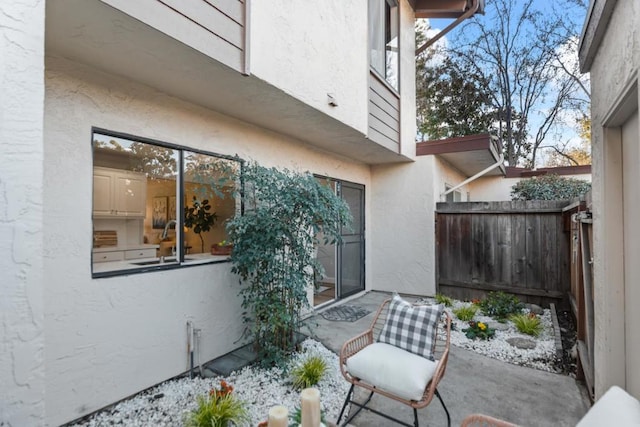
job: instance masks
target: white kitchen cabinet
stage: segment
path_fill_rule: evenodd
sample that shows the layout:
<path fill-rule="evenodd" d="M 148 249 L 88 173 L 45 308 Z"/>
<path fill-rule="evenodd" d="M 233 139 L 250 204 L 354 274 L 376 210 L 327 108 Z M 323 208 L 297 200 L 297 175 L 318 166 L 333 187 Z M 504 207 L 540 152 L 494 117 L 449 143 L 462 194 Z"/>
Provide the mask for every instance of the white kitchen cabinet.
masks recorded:
<path fill-rule="evenodd" d="M 111 252 L 102 252 L 93 254 L 93 263 L 104 262 L 120 261 L 124 260 L 124 251 L 113 251 Z"/>
<path fill-rule="evenodd" d="M 124 253 L 124 258 L 127 260 L 146 258 L 152 258 L 156 257 L 156 248 L 149 248 L 151 249 L 146 249 L 126 250 Z"/>
<path fill-rule="evenodd" d="M 122 170 L 98 167 L 94 167 L 93 184 L 93 217 L 113 217 L 144 218 L 146 214 L 146 178 L 145 174 Z"/>

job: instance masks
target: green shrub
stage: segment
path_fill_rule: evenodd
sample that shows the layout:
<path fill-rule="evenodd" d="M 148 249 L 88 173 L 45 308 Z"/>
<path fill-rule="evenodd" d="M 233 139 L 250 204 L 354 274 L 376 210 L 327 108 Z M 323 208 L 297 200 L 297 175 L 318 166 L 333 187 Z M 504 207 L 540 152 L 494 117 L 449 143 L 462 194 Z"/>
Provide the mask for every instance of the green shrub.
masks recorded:
<path fill-rule="evenodd" d="M 576 198 L 586 193 L 592 188 L 590 182 L 569 178 L 561 177 L 554 174 L 548 174 L 529 179 L 523 179 L 513 186 L 511 193 L 512 200 L 563 200 Z"/>
<path fill-rule="evenodd" d="M 439 293 L 435 294 L 435 299 L 438 304 L 442 304 L 447 307 L 451 307 L 453 304 L 453 299 L 449 297 Z"/>
<path fill-rule="evenodd" d="M 468 321 L 472 320 L 477 312 L 478 308 L 476 305 L 470 304 L 472 305 L 465 305 L 458 308 L 452 310 L 456 317 L 462 321 Z"/>
<path fill-rule="evenodd" d="M 211 389 L 208 396 L 197 396 L 197 408 L 193 411 L 187 414 L 185 420 L 185 427 L 226 427 L 232 423 L 234 425 L 241 425 L 250 422 L 250 418 L 245 403 L 232 394 L 233 388 L 222 382 L 222 390 Z"/>
<path fill-rule="evenodd" d="M 341 243 L 341 229 L 350 227 L 351 217 L 348 206 L 331 188 L 310 173 L 302 173 L 263 167 L 251 162 L 243 167 L 241 179 L 244 187 L 243 198 L 245 210 L 243 215 L 237 215 L 226 223 L 228 239 L 235 244 L 231 254 L 232 272 L 240 277 L 242 284 L 239 294 L 242 298 L 242 315 L 246 333 L 253 340 L 260 365 L 267 367 L 275 365 L 285 366 L 289 355 L 296 347 L 296 334 L 302 327 L 302 310 L 309 306 L 306 289 L 323 273 L 322 266 L 315 257 L 314 250 L 320 242 L 327 244 Z"/>
<path fill-rule="evenodd" d="M 308 356 L 304 361 L 293 369 L 291 373 L 293 381 L 293 387 L 297 389 L 302 389 L 311 387 L 317 385 L 328 369 L 326 361 L 321 356 Z"/>
<path fill-rule="evenodd" d="M 543 329 L 543 326 L 541 322 L 539 317 L 532 313 L 528 314 L 519 314 L 511 316 L 510 319 L 515 325 L 519 332 L 536 337 L 539 336 Z"/>
<path fill-rule="evenodd" d="M 484 314 L 495 318 L 500 321 L 504 321 L 511 315 L 520 313 L 524 307 L 524 305 L 515 295 L 507 294 L 503 292 L 490 292 L 484 300 L 480 301 L 479 305 Z"/>

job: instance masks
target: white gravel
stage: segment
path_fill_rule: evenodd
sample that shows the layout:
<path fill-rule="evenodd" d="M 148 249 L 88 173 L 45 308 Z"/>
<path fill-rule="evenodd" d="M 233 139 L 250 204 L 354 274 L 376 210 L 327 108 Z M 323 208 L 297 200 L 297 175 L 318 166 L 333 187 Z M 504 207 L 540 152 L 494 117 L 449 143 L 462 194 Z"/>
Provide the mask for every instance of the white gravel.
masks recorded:
<path fill-rule="evenodd" d="M 513 323 L 507 320 L 505 324 L 506 330 L 496 330 L 494 337 L 488 340 L 470 340 L 462 330 L 468 328 L 468 322 L 459 320 L 451 310 L 471 303 L 454 300 L 453 306 L 444 308 L 452 317 L 452 324 L 451 343 L 456 346 L 468 349 L 492 358 L 514 364 L 551 372 L 557 372 L 555 365 L 555 341 L 550 309 L 544 309 L 543 314 L 538 316 L 543 326 L 543 331 L 537 338 L 518 332 Z M 530 339 L 536 343 L 536 347 L 532 349 L 520 349 L 509 344 L 506 340 L 514 337 Z M 499 322 L 485 315 L 479 310 L 473 320 L 482 322 L 491 326 Z M 429 302 L 435 304 L 434 299 L 424 298 Z M 529 313 L 525 308 L 524 313 Z"/>
<path fill-rule="evenodd" d="M 73 425 L 87 427 L 119 425 L 134 426 L 182 426 L 185 416 L 196 407 L 196 396 L 205 395 L 224 379 L 234 387 L 234 394 L 247 403 L 251 419 L 251 426 L 256 426 L 260 422 L 266 420 L 269 409 L 276 405 L 286 405 L 291 415 L 300 404 L 300 392 L 292 389 L 288 375 L 279 368 L 265 369 L 250 366 L 228 376 L 209 379 L 195 378 L 183 378 L 167 381 Z M 546 309 L 540 317 L 544 328 L 539 337 L 532 337 L 518 332 L 513 324 L 507 321 L 505 330 L 496 330 L 495 336 L 489 340 L 469 340 L 462 331 L 469 323 L 460 321 L 451 310 L 467 303 L 454 300 L 453 306 L 445 309 L 451 314 L 454 327 L 451 337 L 452 344 L 506 362 L 551 372 L 555 372 L 555 342 L 550 310 Z M 293 355 L 289 369 L 301 362 L 308 353 L 322 356 L 328 363 L 327 373 L 318 385 L 321 395 L 322 408 L 328 421 L 335 421 L 340 410 L 349 387 L 339 371 L 339 357 L 315 340 L 307 339 L 302 344 L 302 351 Z M 529 350 L 515 348 L 505 340 L 514 337 L 527 338 L 536 342 L 536 348 Z M 497 322 L 478 311 L 474 320 L 492 324 Z M 435 303 L 432 299 L 424 298 L 426 302 Z"/>
<path fill-rule="evenodd" d="M 196 407 L 196 396 L 205 395 L 224 379 L 235 388 L 233 393 L 247 403 L 251 419 L 251 426 L 256 426 L 260 422 L 266 420 L 270 408 L 277 405 L 286 405 L 291 415 L 300 404 L 300 392 L 292 389 L 288 375 L 278 368 L 266 369 L 250 366 L 228 376 L 207 379 L 197 378 L 192 379 L 184 378 L 168 381 L 119 403 L 114 407 L 101 411 L 89 418 L 72 425 L 77 426 L 92 427 L 118 425 L 135 426 L 182 426 L 185 416 Z M 341 408 L 349 386 L 340 373 L 338 356 L 316 341 L 307 338 L 302 344 L 302 351 L 293 355 L 291 362 L 291 367 L 301 362 L 307 354 L 317 354 L 324 358 L 328 365 L 327 373 L 316 387 L 320 390 L 322 409 L 328 421 L 335 421 Z"/>

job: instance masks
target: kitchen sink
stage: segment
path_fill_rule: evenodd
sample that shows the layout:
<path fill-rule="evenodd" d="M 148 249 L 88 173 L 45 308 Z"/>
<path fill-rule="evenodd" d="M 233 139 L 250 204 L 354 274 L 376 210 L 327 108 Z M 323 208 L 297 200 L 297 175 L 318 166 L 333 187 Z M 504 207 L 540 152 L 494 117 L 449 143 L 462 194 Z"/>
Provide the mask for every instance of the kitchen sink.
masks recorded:
<path fill-rule="evenodd" d="M 138 262 L 134 262 L 131 264 L 140 266 L 153 265 L 157 265 L 162 264 L 175 263 L 177 262 L 176 258 L 171 257 L 173 258 L 165 258 L 163 262 L 162 263 L 159 259 L 144 261 Z M 194 258 L 186 257 L 185 256 L 185 261 L 191 260 Z"/>

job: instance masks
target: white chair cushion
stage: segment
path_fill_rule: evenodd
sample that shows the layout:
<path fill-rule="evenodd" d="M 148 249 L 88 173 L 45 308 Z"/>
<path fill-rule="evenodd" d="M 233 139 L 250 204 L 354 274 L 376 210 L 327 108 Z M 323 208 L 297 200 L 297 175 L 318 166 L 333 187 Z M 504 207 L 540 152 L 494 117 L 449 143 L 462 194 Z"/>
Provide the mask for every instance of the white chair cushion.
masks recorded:
<path fill-rule="evenodd" d="M 426 386 L 434 375 L 437 363 L 404 350 L 385 343 L 373 343 L 346 360 L 346 368 L 349 374 L 360 379 L 369 384 L 405 399 L 418 401 L 422 399 Z"/>
<path fill-rule="evenodd" d="M 612 386 L 605 394 L 601 396 L 583 418 L 579 422 L 576 427 L 590 427 L 613 426 L 619 427 L 636 426 L 640 426 L 640 402 L 621 388 L 617 386 Z"/>

